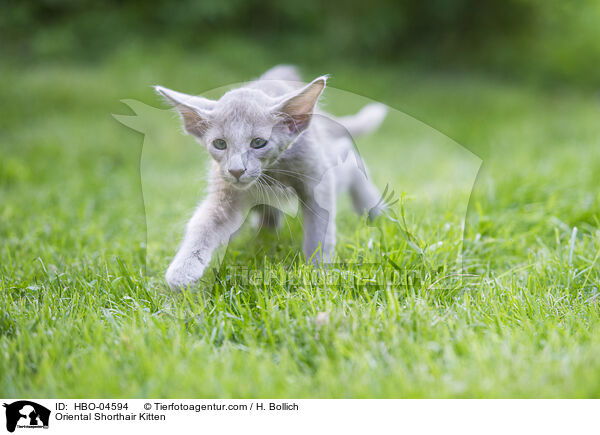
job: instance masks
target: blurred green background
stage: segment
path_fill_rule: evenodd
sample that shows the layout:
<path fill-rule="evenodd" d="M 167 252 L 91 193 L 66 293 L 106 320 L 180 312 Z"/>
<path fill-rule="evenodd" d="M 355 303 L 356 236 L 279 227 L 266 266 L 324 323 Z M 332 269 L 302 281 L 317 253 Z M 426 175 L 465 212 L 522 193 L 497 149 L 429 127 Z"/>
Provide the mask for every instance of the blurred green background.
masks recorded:
<path fill-rule="evenodd" d="M 600 397 L 600 249 L 600 106 L 598 97 L 600 54 L 600 1 L 517 0 L 351 1 L 168 1 L 3 0 L 0 16 L 0 359 L 0 397 Z M 419 197 L 407 200 L 407 229 L 384 220 L 378 239 L 352 215 L 340 215 L 337 253 L 347 258 L 380 261 L 383 253 L 403 267 L 452 271 L 449 260 L 461 254 L 472 280 L 425 281 L 399 290 L 380 282 L 365 288 L 352 280 L 335 289 L 307 279 L 311 272 L 300 260 L 298 243 L 284 234 L 278 239 L 263 233 L 256 244 L 248 234 L 237 240 L 232 258 L 251 264 L 263 261 L 275 268 L 292 267 L 302 285 L 251 283 L 242 287 L 225 282 L 200 286 L 185 294 L 171 294 L 161 276 L 179 238 L 172 234 L 159 249 L 159 260 L 145 270 L 146 234 L 140 163 L 143 136 L 119 124 L 110 114 L 133 114 L 120 100 L 131 99 L 164 109 L 150 85 L 159 84 L 194 94 L 254 78 L 277 63 L 298 64 L 306 79 L 330 72 L 330 86 L 380 101 L 433 127 L 426 128 L 411 118 L 396 124 L 388 120 L 378 132 L 358 142 L 376 179 L 386 182 L 398 173 L 391 156 L 403 157 L 404 148 L 422 143 L 437 130 L 478 155 L 484 162 L 472 196 L 464 234 L 462 217 L 419 205 Z M 180 197 L 201 197 L 198 166 L 184 156 L 188 165 L 162 172 L 156 186 L 181 189 Z M 181 134 L 175 116 L 167 123 L 154 123 L 160 146 L 196 143 Z M 191 206 L 170 196 L 157 204 L 164 225 L 181 224 L 167 213 Z M 325 94 L 325 104 L 337 115 L 357 109 Z M 319 330 L 315 320 L 318 312 L 328 312 L 330 322 Z M 403 230 L 411 232 L 421 252 L 408 245 Z M 300 222 L 290 222 L 299 234 Z"/>
<path fill-rule="evenodd" d="M 293 1 L 261 0 L 182 0 L 175 4 L 171 1 L 111 0 L 101 2 L 92 0 L 4 0 L 0 23 L 3 55 L 31 61 L 100 60 L 121 47 L 134 43 L 156 45 L 171 43 L 198 53 L 222 38 L 242 38 L 269 50 L 314 63 L 335 59 L 363 64 L 370 63 L 416 64 L 430 68 L 478 69 L 513 78 L 528 79 L 554 85 L 566 82 L 594 86 L 600 82 L 597 66 L 600 62 L 599 38 L 600 4 L 597 0 L 435 0 L 424 2 L 416 0 L 375 0 L 367 2 L 358 0 L 322 2 L 317 0 Z"/>

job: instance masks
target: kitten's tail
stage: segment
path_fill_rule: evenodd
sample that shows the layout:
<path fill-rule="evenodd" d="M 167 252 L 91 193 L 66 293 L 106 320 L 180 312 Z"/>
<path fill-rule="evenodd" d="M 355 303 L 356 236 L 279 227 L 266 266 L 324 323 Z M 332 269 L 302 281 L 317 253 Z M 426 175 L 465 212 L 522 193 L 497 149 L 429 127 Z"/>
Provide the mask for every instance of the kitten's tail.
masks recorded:
<path fill-rule="evenodd" d="M 367 105 L 354 115 L 342 117 L 336 119 L 350 134 L 352 136 L 356 136 L 368 133 L 376 129 L 382 123 L 386 116 L 387 112 L 387 108 L 384 104 L 378 103 L 373 103 Z"/>

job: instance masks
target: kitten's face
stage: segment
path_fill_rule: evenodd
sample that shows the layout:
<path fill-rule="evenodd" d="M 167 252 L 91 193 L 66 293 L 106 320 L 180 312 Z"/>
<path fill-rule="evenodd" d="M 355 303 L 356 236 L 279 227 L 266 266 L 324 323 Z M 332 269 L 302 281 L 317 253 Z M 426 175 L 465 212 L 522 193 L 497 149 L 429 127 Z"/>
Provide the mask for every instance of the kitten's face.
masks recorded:
<path fill-rule="evenodd" d="M 252 185 L 278 158 L 283 151 L 308 127 L 314 106 L 325 85 L 325 77 L 320 77 L 298 92 L 277 98 L 269 96 L 260 90 L 252 88 L 241 88 L 228 92 L 219 101 L 213 101 L 180 93 L 159 87 L 155 89 L 179 110 L 186 131 L 200 140 L 206 147 L 210 155 L 218 165 L 220 176 L 236 188 L 245 189 Z"/>
<path fill-rule="evenodd" d="M 285 130 L 281 124 L 282 118 L 272 109 L 275 102 L 260 91 L 251 89 L 240 89 L 227 94 L 222 99 L 218 101 L 208 117 L 208 125 L 201 139 L 211 156 L 218 164 L 221 177 L 237 188 L 246 188 L 253 184 L 272 163 L 276 161 L 280 154 L 288 145 L 292 138 Z"/>

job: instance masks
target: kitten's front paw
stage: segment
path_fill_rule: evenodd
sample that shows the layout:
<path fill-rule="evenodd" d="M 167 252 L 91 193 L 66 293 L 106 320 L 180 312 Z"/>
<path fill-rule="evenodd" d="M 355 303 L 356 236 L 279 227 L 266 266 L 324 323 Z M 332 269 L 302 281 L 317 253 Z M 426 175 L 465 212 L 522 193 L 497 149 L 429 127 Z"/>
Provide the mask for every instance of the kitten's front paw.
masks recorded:
<path fill-rule="evenodd" d="M 206 265 L 195 256 L 192 256 L 182 259 L 175 258 L 167 270 L 165 277 L 166 280 L 171 289 L 175 291 L 185 289 L 192 285 L 200 279 L 206 267 Z"/>

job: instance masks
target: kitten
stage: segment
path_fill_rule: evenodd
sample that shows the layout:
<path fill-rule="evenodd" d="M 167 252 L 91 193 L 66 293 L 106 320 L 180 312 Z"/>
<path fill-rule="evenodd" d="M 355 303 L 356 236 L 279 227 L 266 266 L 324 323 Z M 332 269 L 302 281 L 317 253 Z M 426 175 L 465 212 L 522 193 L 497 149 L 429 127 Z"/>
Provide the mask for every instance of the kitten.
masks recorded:
<path fill-rule="evenodd" d="M 213 251 L 228 240 L 241 226 L 249 210 L 255 205 L 266 204 L 256 208 L 262 215 L 262 222 L 276 226 L 282 212 L 275 207 L 281 196 L 293 189 L 301 204 L 304 229 L 303 250 L 307 261 L 317 264 L 330 260 L 335 246 L 336 195 L 345 190 L 350 192 L 355 209 L 360 213 L 367 211 L 372 218 L 381 212 L 378 189 L 367 179 L 362 161 L 354 148 L 351 136 L 375 130 L 386 116 L 386 107 L 379 104 L 369 104 L 354 116 L 336 118 L 319 110 L 316 104 L 326 85 L 327 76 L 319 77 L 304 86 L 294 67 L 281 65 L 270 69 L 257 80 L 243 87 L 228 92 L 217 101 L 184 94 L 157 86 L 155 90 L 179 111 L 185 131 L 201 142 L 212 157 L 209 193 L 188 222 L 184 240 L 166 272 L 166 280 L 172 289 L 184 288 L 196 282 L 209 264 Z M 340 163 L 352 160 L 355 164 Z"/>

